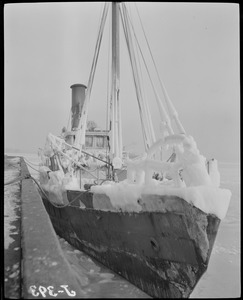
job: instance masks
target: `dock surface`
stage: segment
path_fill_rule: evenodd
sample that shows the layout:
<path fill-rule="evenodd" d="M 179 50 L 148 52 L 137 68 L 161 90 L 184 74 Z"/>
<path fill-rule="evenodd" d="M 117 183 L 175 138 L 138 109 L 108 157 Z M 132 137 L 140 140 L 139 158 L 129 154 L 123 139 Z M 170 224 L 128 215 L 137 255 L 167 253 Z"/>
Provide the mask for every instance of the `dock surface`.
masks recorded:
<path fill-rule="evenodd" d="M 21 294 L 21 288 L 20 290 L 21 280 L 21 274 L 20 272 L 21 268 L 20 264 L 21 260 L 21 207 L 20 203 L 21 195 L 20 188 L 21 188 L 19 179 L 17 180 L 20 175 L 20 159 L 15 157 L 5 157 L 4 166 L 5 173 L 4 180 L 5 184 L 4 189 L 4 276 L 5 298 L 20 298 Z"/>
<path fill-rule="evenodd" d="M 44 298 L 71 298 L 82 298 L 85 296 L 80 286 L 79 278 L 71 268 L 64 255 L 60 246 L 58 239 L 43 205 L 40 195 L 35 184 L 31 178 L 24 178 L 30 174 L 23 158 L 21 156 L 19 163 L 10 164 L 13 157 L 5 156 L 5 171 L 13 167 L 18 168 L 19 173 L 16 179 L 20 176 L 25 179 L 20 180 L 14 184 L 19 184 L 19 192 L 15 196 L 19 205 L 16 211 L 18 217 L 15 223 L 17 229 L 14 240 L 5 251 L 4 259 L 5 265 L 5 275 L 4 296 L 7 298 L 21 298 L 25 299 Z M 9 185 L 5 185 L 6 193 Z"/>

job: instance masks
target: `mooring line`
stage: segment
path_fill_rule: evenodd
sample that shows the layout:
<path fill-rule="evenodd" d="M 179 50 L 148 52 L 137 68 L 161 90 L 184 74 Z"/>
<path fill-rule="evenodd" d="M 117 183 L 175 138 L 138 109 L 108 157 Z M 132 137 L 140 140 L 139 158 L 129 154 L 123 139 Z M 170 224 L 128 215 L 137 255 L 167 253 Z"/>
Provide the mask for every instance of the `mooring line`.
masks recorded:
<path fill-rule="evenodd" d="M 41 173 L 40 172 L 40 171 L 34 168 L 29 164 L 28 165 L 27 161 L 24 162 L 31 168 L 37 172 Z"/>
<path fill-rule="evenodd" d="M 26 176 L 20 176 L 6 183 L 4 183 L 4 185 L 8 185 L 14 183 L 18 181 L 20 181 L 24 179 L 28 179 L 32 176 L 28 175 L 24 175 Z"/>
<path fill-rule="evenodd" d="M 51 201 L 47 195 L 38 182 L 34 177 L 30 176 L 34 181 L 39 188 L 41 192 L 42 192 L 45 197 L 51 204 L 52 205 L 57 208 L 64 208 L 71 205 L 71 203 L 72 203 L 76 200 L 77 200 L 80 195 L 79 193 L 73 200 L 66 204 L 62 205 L 57 205 Z M 86 191 L 84 192 L 86 193 L 90 191 L 88 190 Z"/>
<path fill-rule="evenodd" d="M 30 165 L 31 164 L 35 166 L 39 166 L 39 164 L 36 164 L 31 162 L 24 157 L 23 157 L 27 164 L 28 161 Z"/>

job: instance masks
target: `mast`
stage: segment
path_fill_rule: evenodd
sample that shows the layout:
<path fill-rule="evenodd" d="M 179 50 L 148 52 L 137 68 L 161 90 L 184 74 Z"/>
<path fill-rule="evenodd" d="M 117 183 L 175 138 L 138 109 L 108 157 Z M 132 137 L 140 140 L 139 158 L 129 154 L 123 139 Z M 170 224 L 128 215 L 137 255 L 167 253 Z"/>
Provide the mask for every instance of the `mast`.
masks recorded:
<path fill-rule="evenodd" d="M 119 96 L 120 86 L 120 68 L 119 33 L 119 2 L 112 2 L 112 106 L 111 113 L 112 111 L 111 122 L 111 129 L 112 133 L 111 140 L 111 151 L 113 158 L 118 158 L 122 160 L 122 140 L 121 117 L 121 109 Z"/>

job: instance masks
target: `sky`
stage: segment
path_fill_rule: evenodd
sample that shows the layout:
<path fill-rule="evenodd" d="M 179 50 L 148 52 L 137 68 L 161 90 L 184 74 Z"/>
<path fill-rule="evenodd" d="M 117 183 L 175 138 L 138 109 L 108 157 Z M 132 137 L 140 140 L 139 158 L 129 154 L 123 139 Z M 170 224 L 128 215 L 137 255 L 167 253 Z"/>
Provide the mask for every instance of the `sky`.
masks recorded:
<path fill-rule="evenodd" d="M 223 162 L 239 162 L 240 144 L 240 73 L 239 50 L 239 4 L 230 3 L 136 2 L 136 7 L 133 3 L 127 2 L 135 24 L 138 19 L 136 8 L 137 7 L 159 74 L 176 109 L 187 134 L 192 135 L 196 141 L 201 154 L 208 158 L 214 158 Z M 4 148 L 12 148 L 19 149 L 24 152 L 34 153 L 45 144 L 45 138 L 49 132 L 59 136 L 63 126 L 67 126 L 70 114 L 71 102 L 71 85 L 77 83 L 87 84 L 94 52 L 100 18 L 104 2 L 51 2 L 49 3 L 23 3 L 5 4 L 4 9 Z M 137 102 L 135 98 L 135 90 L 132 84 L 133 80 L 123 34 L 121 31 L 121 89 L 123 144 L 127 150 L 141 152 L 143 143 Z M 106 128 L 107 87 L 108 49 L 110 16 L 107 20 L 92 92 L 88 119 L 93 120 L 102 128 Z M 150 98 L 150 87 L 144 84 L 156 133 L 159 137 L 159 121 L 158 110 Z M 139 38 L 143 39 L 141 27 L 137 26 Z"/>

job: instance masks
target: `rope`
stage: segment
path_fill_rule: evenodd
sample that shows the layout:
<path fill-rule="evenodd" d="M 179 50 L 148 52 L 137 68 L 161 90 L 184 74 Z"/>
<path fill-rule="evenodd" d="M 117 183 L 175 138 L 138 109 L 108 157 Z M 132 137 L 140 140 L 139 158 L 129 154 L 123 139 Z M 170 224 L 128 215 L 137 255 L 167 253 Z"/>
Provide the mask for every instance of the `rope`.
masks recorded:
<path fill-rule="evenodd" d="M 26 162 L 27 165 L 31 168 L 37 172 L 41 173 L 40 172 L 40 171 L 34 168 Z"/>
<path fill-rule="evenodd" d="M 4 185 L 8 185 L 14 183 L 18 181 L 20 181 L 24 179 L 27 179 L 31 177 L 30 175 L 26 175 L 24 176 L 20 176 L 14 179 L 9 181 L 10 182 L 4 183 Z"/>
<path fill-rule="evenodd" d="M 15 168 L 18 169 L 20 168 L 18 167 L 17 167 L 14 165 L 10 163 L 9 164 L 10 166 Z"/>
<path fill-rule="evenodd" d="M 40 190 L 43 195 L 45 196 L 46 200 L 48 200 L 54 207 L 59 208 L 64 208 L 71 205 L 75 200 L 77 200 L 80 195 L 79 193 L 72 201 L 71 200 L 68 204 L 62 205 L 57 205 L 51 201 L 36 179 L 32 176 L 28 174 L 24 176 L 20 176 L 6 183 L 4 183 L 4 185 L 8 185 L 14 183 L 18 181 L 21 181 L 25 179 L 32 179 L 36 184 Z M 86 190 L 83 194 L 89 192 L 89 190 Z M 107 180 L 103 180 L 101 184 L 105 181 Z"/>
<path fill-rule="evenodd" d="M 30 179 L 34 180 L 34 181 L 47 200 L 54 206 L 58 208 L 63 208 L 71 205 L 80 195 L 80 194 L 78 195 L 71 201 L 69 203 L 62 206 L 61 205 L 57 205 L 51 201 L 47 195 L 38 182 L 34 177 L 28 174 L 24 176 L 20 176 L 6 183 L 4 183 L 4 185 L 8 185 L 14 183 L 18 181 L 21 181 L 25 179 Z M 88 190 L 84 192 L 86 193 L 89 192 Z"/>
<path fill-rule="evenodd" d="M 35 166 L 39 166 L 39 164 L 35 164 L 29 161 L 24 157 L 24 159 L 25 161 L 30 163 L 31 164 Z"/>
<path fill-rule="evenodd" d="M 71 205 L 75 200 L 77 200 L 80 195 L 79 193 L 73 200 L 68 203 L 64 205 L 57 205 L 50 200 L 46 193 L 39 184 L 37 180 L 33 177 L 31 176 L 30 175 L 31 179 L 33 179 L 36 184 L 45 197 L 51 204 L 52 205 L 57 208 L 64 208 Z M 89 192 L 89 190 L 88 190 L 83 193 L 82 194 Z"/>

